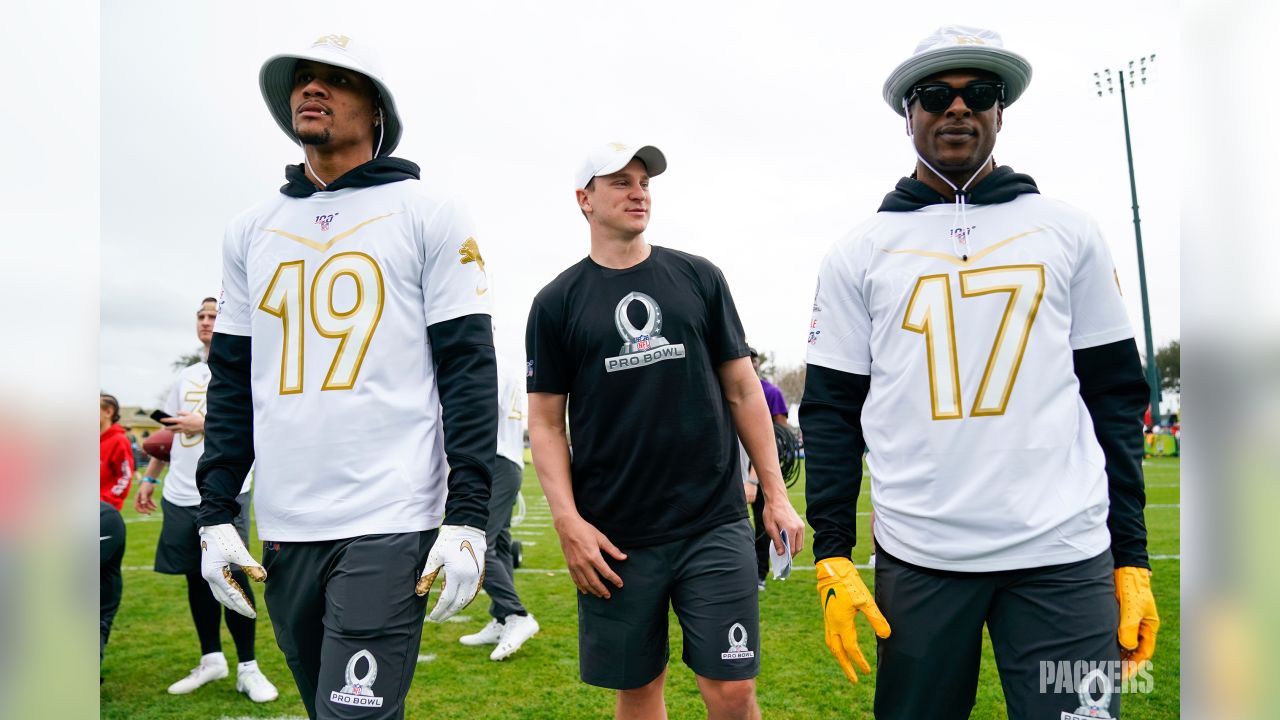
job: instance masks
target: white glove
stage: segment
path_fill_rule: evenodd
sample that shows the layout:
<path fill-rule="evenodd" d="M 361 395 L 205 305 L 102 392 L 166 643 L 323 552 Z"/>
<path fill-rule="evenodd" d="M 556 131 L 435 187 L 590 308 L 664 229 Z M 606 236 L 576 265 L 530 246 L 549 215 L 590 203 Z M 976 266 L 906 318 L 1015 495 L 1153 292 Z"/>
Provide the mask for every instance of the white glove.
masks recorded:
<path fill-rule="evenodd" d="M 443 570 L 445 575 L 441 582 L 441 593 L 428 618 L 431 622 L 441 622 L 469 605 L 478 593 L 484 578 L 484 560 L 487 547 L 485 533 L 481 530 L 468 526 L 443 525 L 440 529 L 415 590 L 418 597 L 427 595 L 438 574 Z"/>
<path fill-rule="evenodd" d="M 233 563 L 240 566 L 254 582 L 263 582 L 266 578 L 266 572 L 262 565 L 253 559 L 232 523 L 219 525 L 199 527 L 202 552 L 201 573 L 210 586 L 214 596 L 222 605 L 250 618 L 256 618 L 256 610 L 239 583 L 232 577 L 229 565 Z"/>

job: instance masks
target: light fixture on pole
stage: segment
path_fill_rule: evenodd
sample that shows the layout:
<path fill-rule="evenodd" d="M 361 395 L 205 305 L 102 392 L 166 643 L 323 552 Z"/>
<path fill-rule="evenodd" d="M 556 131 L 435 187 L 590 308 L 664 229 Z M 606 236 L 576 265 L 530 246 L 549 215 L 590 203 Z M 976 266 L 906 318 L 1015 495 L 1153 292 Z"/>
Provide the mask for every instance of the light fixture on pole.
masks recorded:
<path fill-rule="evenodd" d="M 1127 61 L 1127 78 L 1125 68 L 1118 68 L 1114 79 L 1110 68 L 1106 68 L 1100 73 L 1094 71 L 1095 92 L 1100 97 L 1114 94 L 1118 85 L 1121 102 L 1132 204 L 1133 222 L 1135 234 L 1146 350 L 1147 379 L 1150 386 L 1150 399 L 1153 424 L 1159 422 L 1160 404 L 1160 384 L 1153 343 L 1143 247 L 1127 108 L 1126 83 L 1129 89 L 1135 89 L 1136 83 L 1147 84 L 1149 70 L 1156 58 L 1155 54 Z"/>

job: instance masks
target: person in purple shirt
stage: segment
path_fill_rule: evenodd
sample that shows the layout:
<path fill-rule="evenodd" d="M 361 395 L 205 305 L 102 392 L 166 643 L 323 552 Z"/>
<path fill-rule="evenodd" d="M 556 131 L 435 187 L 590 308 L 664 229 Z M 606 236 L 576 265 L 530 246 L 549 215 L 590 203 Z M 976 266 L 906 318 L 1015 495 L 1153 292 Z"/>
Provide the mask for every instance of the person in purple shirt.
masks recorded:
<path fill-rule="evenodd" d="M 746 494 L 753 511 L 757 530 L 756 547 L 758 578 L 758 587 L 762 592 L 765 588 L 765 580 L 768 570 L 768 547 L 771 539 L 762 531 L 761 519 L 764 503 L 764 492 L 759 492 L 757 484 L 754 480 L 754 469 L 750 469 L 746 485 Z M 774 423 L 787 426 L 788 406 L 782 390 L 760 375 L 761 360 L 759 352 L 754 348 L 748 347 L 753 367 L 761 383 L 769 413 Z"/>
<path fill-rule="evenodd" d="M 789 412 L 787 403 L 782 390 L 759 374 L 761 363 L 758 351 L 753 348 L 749 348 L 753 366 L 760 379 L 765 396 L 766 402 L 770 415 L 775 423 L 786 426 Z"/>

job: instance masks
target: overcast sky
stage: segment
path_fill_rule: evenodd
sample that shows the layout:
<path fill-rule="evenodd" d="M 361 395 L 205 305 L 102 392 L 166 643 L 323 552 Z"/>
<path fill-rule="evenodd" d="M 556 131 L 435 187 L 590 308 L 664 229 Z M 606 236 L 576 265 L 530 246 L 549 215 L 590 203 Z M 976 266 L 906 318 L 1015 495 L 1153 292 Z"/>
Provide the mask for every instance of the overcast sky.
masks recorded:
<path fill-rule="evenodd" d="M 995 159 L 1035 178 L 1043 193 L 1081 207 L 1098 219 L 1111 248 L 1141 348 L 1141 307 L 1119 96 L 1096 97 L 1091 73 L 1155 52 L 1151 83 L 1130 93 L 1129 106 L 1155 342 L 1179 338 L 1180 69 L 1176 2 L 1055 4 L 1053 15 L 1028 14 L 1028 2 L 917 2 L 894 9 L 852 2 L 669 2 L 272 3 L 227 1 L 200 3 L 121 1 L 101 5 L 101 387 L 128 404 L 154 405 L 172 378 L 171 361 L 196 347 L 194 315 L 199 299 L 219 290 L 221 233 L 232 215 L 269 197 L 283 182 L 283 166 L 302 157 L 269 116 L 257 87 L 257 68 L 272 53 L 299 50 L 324 33 L 345 34 L 376 47 L 406 128 L 396 155 L 417 162 L 426 176 L 466 204 L 478 221 L 480 245 L 492 280 L 500 349 L 521 355 L 528 305 L 539 288 L 588 252 L 588 231 L 573 199 L 572 173 L 591 144 L 614 140 L 657 144 L 667 155 L 670 169 L 652 183 L 653 212 L 648 241 L 706 256 L 725 271 L 751 342 L 784 365 L 802 363 L 817 265 L 828 247 L 873 210 L 915 160 L 901 120 L 879 97 L 885 76 L 940 24 L 968 24 L 994 29 L 1033 65 L 1034 77 L 1027 93 L 1005 113 Z"/>

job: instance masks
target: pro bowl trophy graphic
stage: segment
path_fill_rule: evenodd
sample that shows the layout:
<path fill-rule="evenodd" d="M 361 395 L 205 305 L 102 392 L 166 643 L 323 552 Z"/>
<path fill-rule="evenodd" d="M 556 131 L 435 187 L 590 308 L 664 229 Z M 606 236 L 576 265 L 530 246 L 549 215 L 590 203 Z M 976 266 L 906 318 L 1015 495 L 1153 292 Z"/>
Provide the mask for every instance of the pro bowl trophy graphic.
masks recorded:
<path fill-rule="evenodd" d="M 684 344 L 672 344 L 661 335 L 662 325 L 662 310 L 653 298 L 641 292 L 633 291 L 624 296 L 615 307 L 615 327 L 624 342 L 620 349 L 621 355 L 605 359 L 606 371 L 611 372 L 644 366 L 670 359 L 683 359 L 685 355 Z M 633 302 L 638 302 L 646 312 L 647 318 L 642 327 L 637 328 L 628 317 L 628 309 Z"/>
<path fill-rule="evenodd" d="M 383 698 L 372 694 L 372 687 L 377 675 L 377 664 L 375 658 L 366 648 L 352 655 L 346 667 L 345 676 L 346 683 L 341 690 L 331 692 L 330 701 L 339 704 L 351 706 L 381 707 L 383 703 Z M 357 677 L 356 668 L 360 659 L 365 659 L 367 663 L 367 671 L 365 675 Z"/>
<path fill-rule="evenodd" d="M 1095 668 L 1085 675 L 1081 680 L 1078 690 L 1078 697 L 1080 704 L 1074 714 L 1062 713 L 1063 720 L 1088 720 L 1096 718 L 1107 719 L 1112 718 L 1107 709 L 1110 705 L 1113 689 L 1113 685 L 1109 676 L 1099 668 Z M 1099 697 L 1094 697 L 1091 689 L 1096 681 L 1101 691 Z"/>

